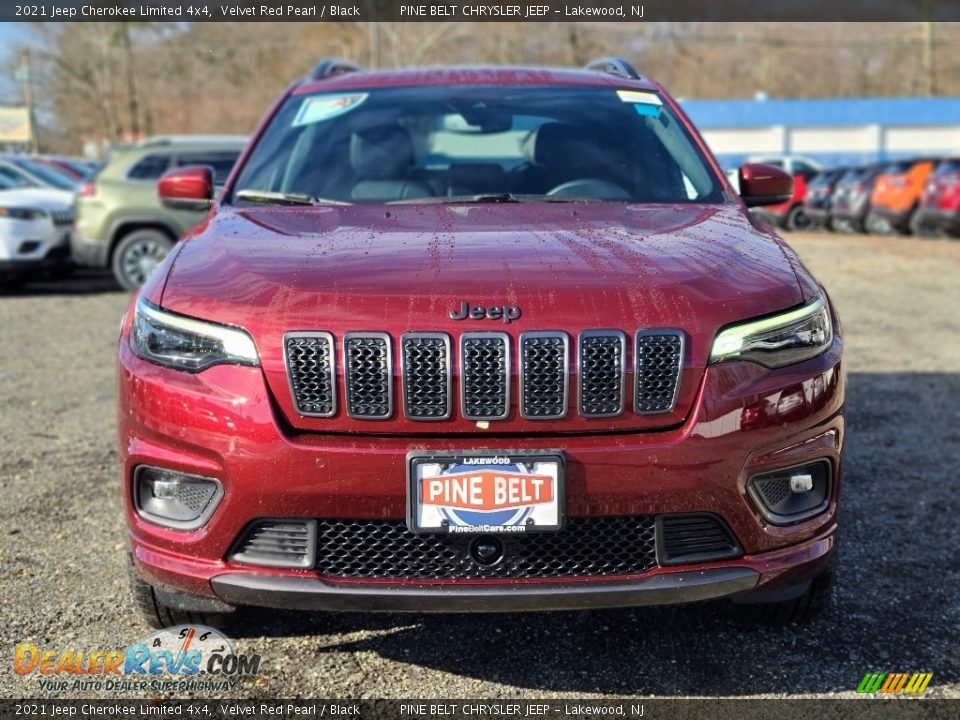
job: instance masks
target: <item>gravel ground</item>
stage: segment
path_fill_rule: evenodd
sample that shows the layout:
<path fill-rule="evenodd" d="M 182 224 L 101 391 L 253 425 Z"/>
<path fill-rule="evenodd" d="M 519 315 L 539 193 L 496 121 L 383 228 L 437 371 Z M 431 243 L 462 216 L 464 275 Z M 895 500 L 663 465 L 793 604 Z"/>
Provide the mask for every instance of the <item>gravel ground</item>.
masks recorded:
<path fill-rule="evenodd" d="M 812 626 L 744 631 L 708 607 L 488 616 L 312 615 L 291 613 L 249 613 L 244 619 L 239 648 L 265 657 L 261 677 L 242 686 L 237 694 L 267 697 L 548 697 L 717 695 L 738 697 L 850 695 L 866 671 L 933 671 L 929 695 L 960 698 L 960 563 L 956 560 L 960 539 L 960 477 L 960 242 L 826 236 L 792 236 L 791 241 L 832 293 L 844 320 L 849 374 L 848 444 L 837 590 L 832 607 Z M 13 646 L 20 641 L 54 648 L 105 649 L 124 647 L 147 633 L 132 609 L 125 578 L 124 532 L 114 450 L 114 345 L 119 321 L 129 298 L 102 276 L 82 275 L 67 282 L 37 284 L 0 295 L 0 499 L 4 521 L 0 535 L 0 644 L 7 659 L 0 662 L 0 697 L 42 696 L 35 678 L 22 679 L 12 672 Z"/>

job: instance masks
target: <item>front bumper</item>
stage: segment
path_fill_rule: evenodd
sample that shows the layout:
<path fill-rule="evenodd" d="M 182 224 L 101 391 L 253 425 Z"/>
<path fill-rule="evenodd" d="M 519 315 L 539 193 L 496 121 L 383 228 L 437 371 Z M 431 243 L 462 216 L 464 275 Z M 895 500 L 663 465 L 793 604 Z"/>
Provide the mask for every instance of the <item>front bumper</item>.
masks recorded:
<path fill-rule="evenodd" d="M 918 218 L 919 222 L 932 225 L 940 229 L 953 234 L 960 234 L 960 210 L 942 210 L 934 208 L 922 207 L 918 210 Z"/>
<path fill-rule="evenodd" d="M 841 463 L 844 383 L 839 336 L 828 353 L 795 366 L 770 372 L 751 363 L 730 363 L 708 367 L 689 417 L 680 427 L 654 432 L 601 433 L 589 435 L 533 434 L 520 437 L 479 432 L 472 436 L 409 436 L 297 433 L 279 419 L 259 368 L 218 366 L 196 375 L 167 370 L 134 357 L 124 334 L 120 344 L 119 420 L 127 514 L 133 558 L 140 573 L 157 588 L 230 603 L 292 608 L 378 610 L 515 610 L 637 605 L 692 601 L 801 583 L 823 571 L 832 556 Z M 560 447 L 567 458 L 566 508 L 568 516 L 649 515 L 708 512 L 723 517 L 743 550 L 742 557 L 680 566 L 656 566 L 641 574 L 625 576 L 441 581 L 334 579 L 310 569 L 277 569 L 248 565 L 230 558 L 232 548 L 249 523 L 262 518 L 404 519 L 406 512 L 406 456 L 409 451 L 544 450 Z M 218 478 L 225 496 L 204 527 L 178 531 L 156 525 L 139 516 L 132 503 L 132 471 L 141 463 Z M 777 526 L 765 521 L 746 491 L 747 479 L 755 474 L 824 458 L 831 460 L 834 474 L 829 505 L 821 515 L 790 525 Z"/>
<path fill-rule="evenodd" d="M 87 239 L 75 229 L 70 236 L 70 243 L 71 253 L 76 263 L 82 267 L 103 268 L 107 267 L 109 259 L 109 243 L 105 240 L 97 240 Z"/>
<path fill-rule="evenodd" d="M 29 274 L 68 265 L 70 261 L 67 227 L 53 223 L 49 217 L 29 221 L 0 219 L 0 271 L 4 274 Z"/>

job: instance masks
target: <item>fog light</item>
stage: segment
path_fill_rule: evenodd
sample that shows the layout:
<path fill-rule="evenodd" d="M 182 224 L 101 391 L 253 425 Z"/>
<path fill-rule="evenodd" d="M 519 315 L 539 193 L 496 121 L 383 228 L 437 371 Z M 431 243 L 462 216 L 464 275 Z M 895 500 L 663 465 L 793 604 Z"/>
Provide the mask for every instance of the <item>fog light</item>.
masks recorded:
<path fill-rule="evenodd" d="M 813 488 L 813 476 L 809 474 L 796 474 L 789 477 L 790 490 L 794 493 L 802 493 L 811 491 Z"/>
<path fill-rule="evenodd" d="M 138 466 L 134 474 L 134 496 L 138 514 L 151 522 L 178 529 L 192 529 L 203 525 L 214 511 L 223 494 L 222 485 L 215 479 L 147 466 Z"/>
<path fill-rule="evenodd" d="M 747 484 L 747 491 L 761 513 L 770 523 L 780 525 L 802 521 L 821 513 L 828 507 L 831 492 L 832 466 L 828 460 L 821 460 L 812 463 L 751 476 Z"/>

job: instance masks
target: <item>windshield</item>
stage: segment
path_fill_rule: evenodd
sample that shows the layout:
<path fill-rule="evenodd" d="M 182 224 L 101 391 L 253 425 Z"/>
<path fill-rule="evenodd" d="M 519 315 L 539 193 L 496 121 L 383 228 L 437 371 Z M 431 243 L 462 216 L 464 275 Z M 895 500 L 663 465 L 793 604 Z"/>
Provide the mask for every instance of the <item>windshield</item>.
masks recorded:
<path fill-rule="evenodd" d="M 49 166 L 24 158 L 10 158 L 12 162 L 32 175 L 44 183 L 54 188 L 58 189 L 71 191 L 76 189 L 78 184 L 75 180 Z"/>
<path fill-rule="evenodd" d="M 681 123 L 655 93 L 602 88 L 461 86 L 449 87 L 383 88 L 363 91 L 290 96 L 278 112 L 246 162 L 233 189 L 232 202 L 273 201 L 282 194 L 300 202 L 305 198 L 354 203 L 467 201 L 533 199 L 656 202 L 722 202 L 721 187 L 707 161 Z"/>

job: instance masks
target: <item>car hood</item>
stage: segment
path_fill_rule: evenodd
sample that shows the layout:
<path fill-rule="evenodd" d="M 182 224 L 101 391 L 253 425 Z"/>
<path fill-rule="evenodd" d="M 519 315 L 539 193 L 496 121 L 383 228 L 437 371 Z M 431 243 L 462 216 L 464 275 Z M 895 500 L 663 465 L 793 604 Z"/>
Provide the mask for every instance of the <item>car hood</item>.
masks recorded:
<path fill-rule="evenodd" d="M 293 411 L 283 364 L 283 333 L 294 330 L 327 330 L 339 339 L 348 331 L 385 331 L 396 339 L 407 331 L 441 331 L 455 338 L 465 331 L 502 331 L 516 337 L 529 330 L 564 330 L 574 339 L 582 329 L 617 328 L 630 335 L 642 328 L 681 328 L 688 337 L 687 364 L 675 414 L 607 419 L 606 428 L 646 427 L 681 422 L 693 401 L 713 337 L 722 325 L 800 304 L 816 287 L 794 256 L 775 236 L 750 219 L 739 204 L 634 206 L 605 203 L 539 203 L 535 204 L 419 205 L 222 209 L 180 247 L 162 292 L 162 306 L 178 313 L 245 327 L 257 343 L 264 371 L 282 409 L 294 425 L 310 428 L 324 425 L 322 420 L 300 417 Z M 517 305 L 523 314 L 516 321 L 452 319 L 450 312 L 464 301 L 474 305 Z M 402 417 L 393 423 L 365 423 L 379 431 L 400 430 Z M 577 419 L 559 421 L 576 431 Z M 600 429 L 603 421 L 592 420 L 589 427 Z"/>
<path fill-rule="evenodd" d="M 73 194 L 66 191 L 42 188 L 18 188 L 16 189 L 0 190 L 0 207 L 25 207 L 53 211 L 69 210 L 72 206 L 73 200 Z"/>

